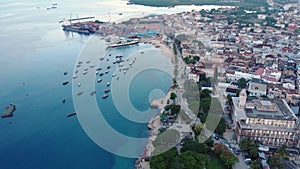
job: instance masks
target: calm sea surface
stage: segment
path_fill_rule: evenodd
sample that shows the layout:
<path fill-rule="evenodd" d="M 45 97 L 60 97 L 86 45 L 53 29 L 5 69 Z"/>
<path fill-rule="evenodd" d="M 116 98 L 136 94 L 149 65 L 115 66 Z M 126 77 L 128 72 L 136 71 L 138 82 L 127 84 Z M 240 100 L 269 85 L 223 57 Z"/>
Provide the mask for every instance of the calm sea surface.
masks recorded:
<path fill-rule="evenodd" d="M 49 0 L 45 1 L 31 0 L 0 0 L 0 111 L 12 102 L 16 104 L 17 110 L 12 118 L 0 119 L 0 169 L 7 169 L 93 169 L 133 169 L 135 159 L 125 158 L 114 155 L 104 150 L 94 143 L 84 132 L 75 116 L 67 118 L 67 114 L 75 111 L 72 99 L 72 88 L 70 84 L 64 86 L 60 83 L 66 80 L 70 81 L 77 57 L 89 38 L 88 36 L 63 32 L 58 22 L 64 18 L 75 17 L 95 16 L 98 20 L 118 20 L 126 17 L 139 15 L 143 12 L 154 13 L 172 13 L 187 10 L 191 7 L 177 7 L 172 9 L 135 6 L 126 6 L 126 1 L 119 1 L 103 0 L 99 1 L 91 0 L 84 1 L 72 0 Z M 145 71 L 133 80 L 129 92 L 133 106 L 142 111 L 149 108 L 148 97 L 150 91 L 154 89 L 160 89 L 166 92 L 171 84 L 171 77 L 158 71 Z M 108 98 L 101 111 L 111 113 L 103 115 L 115 129 L 132 137 L 144 137 L 148 135 L 146 124 L 136 124 L 125 119 L 120 115 Z M 112 53 L 122 53 L 126 56 L 135 51 L 151 48 L 147 45 L 140 45 L 130 48 L 126 48 L 112 51 Z M 57 9 L 46 10 L 50 7 L 57 3 Z M 66 98 L 66 104 L 61 103 L 62 98 Z M 104 56 L 106 53 L 99 53 L 99 57 Z M 66 76 L 62 73 L 66 71 L 70 72 Z M 103 88 L 97 88 L 97 92 L 103 90 Z M 117 14 L 123 12 L 122 16 Z"/>

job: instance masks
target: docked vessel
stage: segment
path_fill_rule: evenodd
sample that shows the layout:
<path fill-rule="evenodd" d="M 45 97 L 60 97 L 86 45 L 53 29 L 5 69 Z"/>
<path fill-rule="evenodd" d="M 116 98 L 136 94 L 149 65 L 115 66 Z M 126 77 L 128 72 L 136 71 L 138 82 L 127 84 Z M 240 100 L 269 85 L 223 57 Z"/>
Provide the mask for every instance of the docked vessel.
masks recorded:
<path fill-rule="evenodd" d="M 9 107 L 8 105 L 4 110 L 1 116 L 1 118 L 4 118 L 13 116 L 13 113 L 16 109 L 16 107 L 12 102 Z"/>
<path fill-rule="evenodd" d="M 110 82 L 108 82 L 107 85 L 108 87 L 110 84 Z"/>
<path fill-rule="evenodd" d="M 107 93 L 110 92 L 110 89 L 107 89 L 103 92 Z"/>
<path fill-rule="evenodd" d="M 76 32 L 80 34 L 85 34 L 87 35 L 92 34 L 96 32 L 97 28 L 96 24 L 92 22 L 79 22 L 75 23 L 67 22 L 69 21 L 65 19 L 63 22 L 65 23 L 62 26 L 64 31 Z"/>
<path fill-rule="evenodd" d="M 140 42 L 137 41 L 131 41 L 127 42 L 121 42 L 113 44 L 107 45 L 107 48 L 111 48 L 125 46 L 137 44 Z"/>
<path fill-rule="evenodd" d="M 102 80 L 103 79 L 98 79 L 98 83 L 100 83 Z"/>
<path fill-rule="evenodd" d="M 108 94 L 104 94 L 102 97 L 102 99 L 104 99 L 108 97 L 109 95 Z"/>

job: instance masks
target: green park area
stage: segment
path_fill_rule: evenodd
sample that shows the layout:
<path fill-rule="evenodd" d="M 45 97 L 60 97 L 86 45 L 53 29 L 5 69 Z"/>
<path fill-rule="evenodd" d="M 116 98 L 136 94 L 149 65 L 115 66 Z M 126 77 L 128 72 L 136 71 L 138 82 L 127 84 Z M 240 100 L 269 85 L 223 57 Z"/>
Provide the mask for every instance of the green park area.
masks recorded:
<path fill-rule="evenodd" d="M 164 7 L 170 7 L 178 5 L 217 5 L 234 6 L 238 6 L 253 9 L 251 8 L 264 7 L 268 6 L 267 1 L 265 0 L 244 0 L 232 2 L 228 2 L 221 0 L 131 0 L 132 3 L 137 4 L 149 6 Z"/>

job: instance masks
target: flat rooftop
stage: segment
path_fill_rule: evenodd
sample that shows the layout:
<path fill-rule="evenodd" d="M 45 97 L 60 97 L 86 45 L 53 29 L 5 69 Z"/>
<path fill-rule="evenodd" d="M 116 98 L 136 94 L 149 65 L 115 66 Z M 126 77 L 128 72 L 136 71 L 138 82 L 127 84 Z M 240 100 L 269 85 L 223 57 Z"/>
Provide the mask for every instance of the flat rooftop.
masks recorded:
<path fill-rule="evenodd" d="M 245 108 L 245 112 L 247 117 L 254 118 L 274 119 L 281 120 L 295 120 L 297 119 L 293 112 L 284 100 L 272 100 L 266 99 L 262 100 L 256 99 L 248 99 Z"/>
<path fill-rule="evenodd" d="M 272 125 L 258 124 L 246 124 L 245 121 L 239 121 L 238 123 L 240 126 L 240 128 L 247 129 L 251 130 L 249 129 L 265 130 L 282 131 L 294 132 L 298 130 L 297 129 L 296 127 L 294 128 L 289 127 L 285 126 L 276 126 Z"/>

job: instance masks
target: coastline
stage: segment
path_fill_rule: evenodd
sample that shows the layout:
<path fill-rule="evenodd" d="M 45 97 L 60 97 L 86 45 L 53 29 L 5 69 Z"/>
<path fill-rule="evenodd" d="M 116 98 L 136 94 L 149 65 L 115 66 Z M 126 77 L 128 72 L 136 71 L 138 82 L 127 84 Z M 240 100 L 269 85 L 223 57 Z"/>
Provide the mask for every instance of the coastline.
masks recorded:
<path fill-rule="evenodd" d="M 160 113 L 150 119 L 148 125 L 148 129 L 151 130 L 149 136 L 147 145 L 145 147 L 143 156 L 136 160 L 135 167 L 135 169 L 150 169 L 150 163 L 149 161 L 151 156 L 154 151 L 155 147 L 153 145 L 153 141 L 155 141 L 159 132 L 160 127 L 161 129 L 162 124 L 160 120 L 160 114 L 164 111 L 164 107 L 165 107 L 170 96 L 173 91 L 173 90 L 170 85 L 170 88 L 165 96 L 165 97 L 157 99 L 151 100 L 151 107 L 155 108 L 160 109 Z M 172 48 L 168 48 L 166 45 L 159 43 L 162 41 L 154 39 L 149 40 L 151 41 L 147 40 L 148 43 L 151 42 L 151 44 L 159 48 L 160 51 L 163 55 L 171 60 L 173 64 L 173 66 L 175 66 L 174 61 L 173 63 L 174 57 L 174 55 L 172 51 Z"/>

